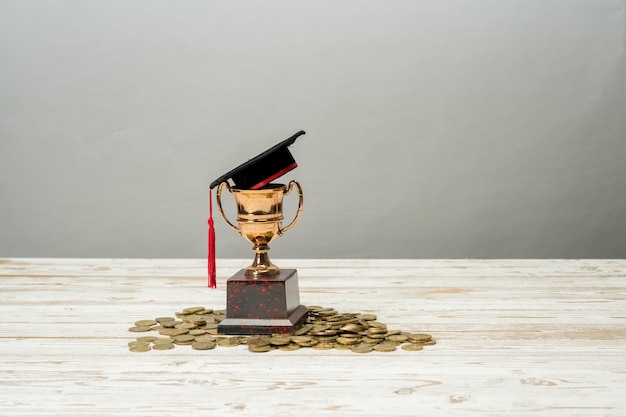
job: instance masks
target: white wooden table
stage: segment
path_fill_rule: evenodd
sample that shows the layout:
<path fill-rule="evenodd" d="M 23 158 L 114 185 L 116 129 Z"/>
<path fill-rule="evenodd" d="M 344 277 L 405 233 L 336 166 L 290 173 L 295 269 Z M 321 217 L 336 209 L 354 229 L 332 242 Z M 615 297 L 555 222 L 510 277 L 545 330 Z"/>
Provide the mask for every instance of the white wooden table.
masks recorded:
<path fill-rule="evenodd" d="M 127 330 L 136 320 L 169 315 L 188 306 L 225 307 L 225 279 L 247 263 L 243 260 L 218 260 L 218 290 L 206 289 L 205 260 L 0 259 L 0 416 L 216 416 L 235 415 L 268 416 L 626 416 L 626 260 L 454 260 L 278 260 L 278 266 L 298 268 L 302 303 L 377 314 L 391 328 L 432 334 L 438 343 L 419 352 L 354 354 L 349 351 L 302 349 L 292 352 L 251 353 L 244 346 L 198 351 L 182 345 L 172 350 L 130 353 L 126 344 L 137 336 Z"/>

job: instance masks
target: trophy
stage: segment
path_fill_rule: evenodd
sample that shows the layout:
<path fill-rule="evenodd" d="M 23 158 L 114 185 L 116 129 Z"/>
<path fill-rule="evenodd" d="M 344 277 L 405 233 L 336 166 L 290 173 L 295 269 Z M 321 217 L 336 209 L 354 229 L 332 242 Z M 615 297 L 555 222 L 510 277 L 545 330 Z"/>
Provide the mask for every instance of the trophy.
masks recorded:
<path fill-rule="evenodd" d="M 297 181 L 292 180 L 287 188 L 284 184 L 269 184 L 259 189 L 246 189 L 231 187 L 227 182 L 223 182 L 218 186 L 217 199 L 219 211 L 224 221 L 233 229 L 253 244 L 252 249 L 255 253 L 254 259 L 251 265 L 245 269 L 244 276 L 258 279 L 264 276 L 271 276 L 280 274 L 280 269 L 270 261 L 268 252 L 270 248 L 269 244 L 275 237 L 280 236 L 293 227 L 300 217 L 302 210 L 303 196 L 301 187 Z M 286 227 L 282 228 L 283 212 L 282 214 L 283 196 L 290 194 L 294 185 L 298 189 L 299 205 L 295 217 Z M 235 198 L 237 206 L 237 219 L 239 227 L 234 226 L 227 218 L 222 207 L 221 196 L 224 185 Z"/>
<path fill-rule="evenodd" d="M 269 245 L 277 236 L 281 236 L 296 224 L 302 212 L 303 202 L 302 188 L 298 182 L 292 179 L 287 185 L 270 182 L 298 166 L 287 148 L 305 131 L 300 131 L 291 137 L 214 181 L 211 185 L 211 189 L 218 185 L 217 194 L 217 202 L 220 215 L 229 226 L 253 245 L 254 257 L 251 265 L 239 271 L 227 280 L 227 301 L 226 316 L 218 326 L 218 332 L 225 334 L 292 334 L 305 322 L 309 310 L 300 303 L 297 271 L 293 269 L 281 269 L 269 260 Z M 283 199 L 295 189 L 297 189 L 298 199 L 298 208 L 293 220 L 283 228 Z M 224 187 L 234 197 L 237 211 L 237 226 L 228 220 L 223 208 L 222 197 Z M 228 183 L 229 178 L 234 181 L 234 187 Z"/>

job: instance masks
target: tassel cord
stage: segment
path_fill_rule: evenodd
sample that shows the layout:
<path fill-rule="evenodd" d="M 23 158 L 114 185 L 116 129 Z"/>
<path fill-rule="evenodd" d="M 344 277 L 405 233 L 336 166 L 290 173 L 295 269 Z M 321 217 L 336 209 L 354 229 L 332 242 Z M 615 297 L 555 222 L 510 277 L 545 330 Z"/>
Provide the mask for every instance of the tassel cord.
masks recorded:
<path fill-rule="evenodd" d="M 216 276 L 215 253 L 215 234 L 213 218 L 212 213 L 213 209 L 212 204 L 212 188 L 209 191 L 209 208 L 208 231 L 208 257 L 207 261 L 208 279 L 208 288 L 216 288 Z"/>

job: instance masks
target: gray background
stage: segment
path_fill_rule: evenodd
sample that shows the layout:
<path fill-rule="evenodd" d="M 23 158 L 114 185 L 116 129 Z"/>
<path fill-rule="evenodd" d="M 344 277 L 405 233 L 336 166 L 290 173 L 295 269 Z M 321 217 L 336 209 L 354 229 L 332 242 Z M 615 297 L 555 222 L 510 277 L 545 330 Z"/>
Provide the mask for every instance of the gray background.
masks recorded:
<path fill-rule="evenodd" d="M 604 0 L 334 1 L 12 1 L 0 0 L 0 256 L 73 257 L 205 257 L 208 182 L 302 128 L 308 132 L 290 148 L 300 166 L 282 179 L 299 179 L 305 192 L 305 211 L 298 225 L 271 245 L 274 258 L 459 258 L 519 258 L 624 257 L 626 238 L 626 127 L 625 2 Z M 227 228 L 216 214 L 218 257 L 251 257 L 250 245 Z M 294 210 L 292 197 L 285 216 L 290 217 Z"/>

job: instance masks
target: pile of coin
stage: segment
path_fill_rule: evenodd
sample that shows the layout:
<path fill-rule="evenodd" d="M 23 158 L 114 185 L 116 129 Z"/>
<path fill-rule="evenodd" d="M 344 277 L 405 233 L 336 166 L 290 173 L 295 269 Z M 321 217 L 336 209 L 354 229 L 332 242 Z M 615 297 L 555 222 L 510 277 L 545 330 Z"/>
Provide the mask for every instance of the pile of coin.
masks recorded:
<path fill-rule="evenodd" d="M 268 352 L 276 349 L 290 351 L 302 348 L 310 348 L 318 350 L 349 350 L 355 353 L 384 352 L 391 352 L 399 348 L 408 351 L 422 350 L 424 346 L 435 345 L 435 341 L 430 335 L 423 333 L 413 333 L 388 329 L 387 325 L 378 321 L 376 315 L 363 313 L 340 313 L 334 309 L 317 306 L 308 306 L 309 313 L 305 323 L 292 335 L 224 336 L 217 332 L 218 323 L 225 318 L 225 311 L 208 309 L 201 307 L 190 307 L 175 313 L 175 317 L 163 317 L 137 321 L 129 330 L 133 332 L 157 332 L 163 337 L 153 336 L 142 336 L 128 343 L 129 351 L 134 352 L 146 352 L 152 350 L 165 350 L 172 349 L 177 345 L 189 345 L 196 350 L 209 350 L 218 347 L 233 347 L 245 344 L 251 352 Z"/>

